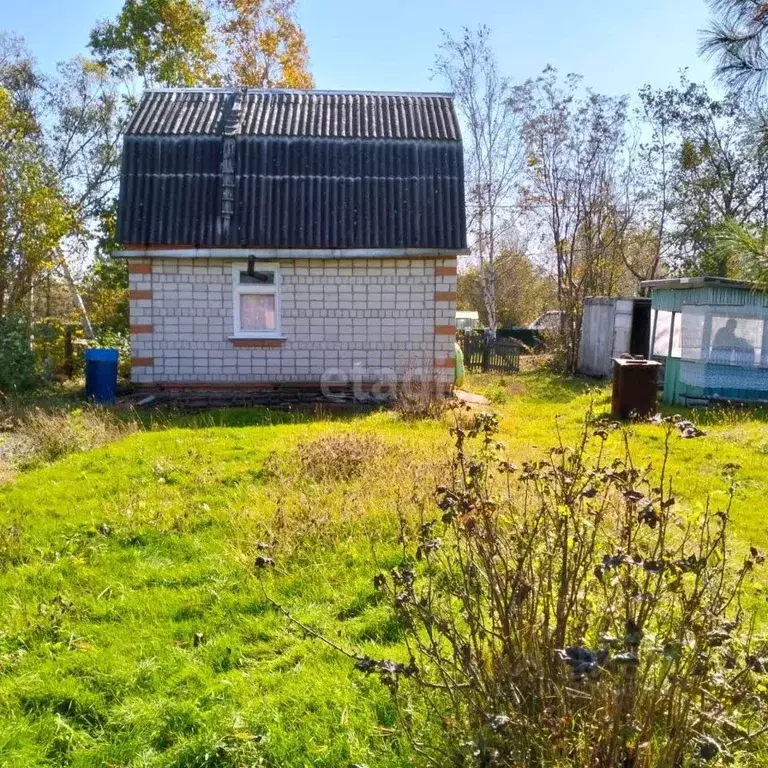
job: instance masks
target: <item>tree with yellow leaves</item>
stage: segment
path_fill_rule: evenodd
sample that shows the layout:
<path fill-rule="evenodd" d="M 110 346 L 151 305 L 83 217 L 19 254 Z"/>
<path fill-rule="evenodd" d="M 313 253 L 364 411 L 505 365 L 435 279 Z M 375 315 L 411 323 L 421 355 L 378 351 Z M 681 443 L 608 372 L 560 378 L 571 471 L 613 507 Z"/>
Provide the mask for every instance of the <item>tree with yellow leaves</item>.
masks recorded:
<path fill-rule="evenodd" d="M 229 85 L 263 88 L 289 88 L 308 89 L 314 85 L 308 70 L 308 51 L 304 32 L 297 22 L 295 12 L 295 0 L 214 0 L 216 7 L 213 13 L 218 20 L 217 36 L 223 48 L 218 61 L 222 83 Z"/>

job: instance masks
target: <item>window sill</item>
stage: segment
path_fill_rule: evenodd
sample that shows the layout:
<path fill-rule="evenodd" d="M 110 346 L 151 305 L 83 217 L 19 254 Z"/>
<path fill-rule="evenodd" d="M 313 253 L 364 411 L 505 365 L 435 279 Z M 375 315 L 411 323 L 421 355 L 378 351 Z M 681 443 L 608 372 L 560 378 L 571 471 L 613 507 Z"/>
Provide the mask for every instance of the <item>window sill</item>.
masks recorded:
<path fill-rule="evenodd" d="M 264 336 L 265 337 L 242 336 L 230 336 L 229 339 L 235 348 L 270 348 L 281 347 L 286 340 L 286 337 Z"/>

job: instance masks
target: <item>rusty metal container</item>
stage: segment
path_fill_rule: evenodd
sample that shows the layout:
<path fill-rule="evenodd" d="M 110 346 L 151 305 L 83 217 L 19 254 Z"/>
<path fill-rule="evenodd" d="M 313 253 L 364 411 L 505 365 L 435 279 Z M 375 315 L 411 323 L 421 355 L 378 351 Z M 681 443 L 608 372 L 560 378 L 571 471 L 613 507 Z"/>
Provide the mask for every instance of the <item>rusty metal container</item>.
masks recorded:
<path fill-rule="evenodd" d="M 627 419 L 637 416 L 646 416 L 655 413 L 657 400 L 657 375 L 661 363 L 643 358 L 623 357 L 613 359 L 612 417 L 616 419 Z"/>

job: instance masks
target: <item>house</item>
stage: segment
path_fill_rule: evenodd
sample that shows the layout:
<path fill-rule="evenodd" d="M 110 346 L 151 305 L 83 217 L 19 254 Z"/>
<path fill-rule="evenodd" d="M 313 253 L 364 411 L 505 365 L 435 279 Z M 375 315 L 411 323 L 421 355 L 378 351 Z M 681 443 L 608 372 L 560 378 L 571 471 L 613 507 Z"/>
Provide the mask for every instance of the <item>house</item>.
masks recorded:
<path fill-rule="evenodd" d="M 457 256 L 466 252 L 462 140 L 452 98 L 442 94 L 345 93 L 238 89 L 164 89 L 145 92 L 125 131 L 116 235 L 129 270 L 132 381 L 143 386 L 177 388 L 252 387 L 316 387 L 326 383 L 371 385 L 420 377 L 445 392 L 453 382 Z"/>
<path fill-rule="evenodd" d="M 768 401 L 768 292 L 756 290 L 750 282 L 712 277 L 694 277 L 648 281 L 641 284 L 651 290 L 652 310 L 652 356 L 664 363 L 664 401 L 668 403 L 692 404 L 722 401 L 740 401 L 749 402 Z"/>
<path fill-rule="evenodd" d="M 613 372 L 613 360 L 626 354 L 647 356 L 649 350 L 651 311 L 651 301 L 646 298 L 589 297 L 584 300 L 578 363 L 578 371 L 585 375 L 599 377 L 611 377 Z"/>

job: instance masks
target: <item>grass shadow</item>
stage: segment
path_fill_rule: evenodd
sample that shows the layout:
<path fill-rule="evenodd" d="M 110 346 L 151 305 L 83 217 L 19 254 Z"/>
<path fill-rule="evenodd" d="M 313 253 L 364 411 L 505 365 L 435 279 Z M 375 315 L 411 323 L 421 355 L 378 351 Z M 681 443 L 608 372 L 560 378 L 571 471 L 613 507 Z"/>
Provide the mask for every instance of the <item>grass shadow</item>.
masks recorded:
<path fill-rule="evenodd" d="M 321 405 L 311 407 L 277 408 L 262 406 L 219 408 L 193 413 L 170 409 L 160 409 L 144 411 L 130 410 L 130 416 L 126 413 L 124 418 L 135 418 L 146 430 L 177 429 L 195 430 L 217 428 L 238 428 L 260 426 L 272 426 L 310 424 L 318 421 L 347 423 L 361 420 L 380 408 L 347 406 L 343 408 Z"/>

